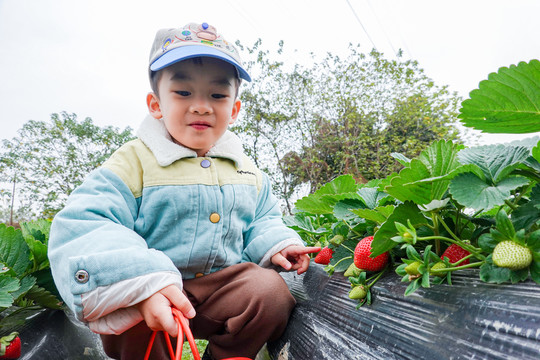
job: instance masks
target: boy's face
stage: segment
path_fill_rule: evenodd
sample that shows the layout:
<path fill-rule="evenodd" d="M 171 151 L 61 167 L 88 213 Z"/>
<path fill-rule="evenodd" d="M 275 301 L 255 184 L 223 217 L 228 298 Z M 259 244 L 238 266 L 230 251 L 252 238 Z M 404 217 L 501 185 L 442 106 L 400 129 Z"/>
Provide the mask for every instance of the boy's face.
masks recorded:
<path fill-rule="evenodd" d="M 178 62 L 162 70 L 158 84 L 159 99 L 154 93 L 148 95 L 147 102 L 150 113 L 156 119 L 162 119 L 166 128 L 174 141 L 179 144 L 196 151 L 199 156 L 204 156 L 227 129 L 236 120 L 241 104 L 236 98 L 236 91 L 237 83 L 235 70 L 233 66 L 223 61 L 211 58 L 198 58 Z"/>

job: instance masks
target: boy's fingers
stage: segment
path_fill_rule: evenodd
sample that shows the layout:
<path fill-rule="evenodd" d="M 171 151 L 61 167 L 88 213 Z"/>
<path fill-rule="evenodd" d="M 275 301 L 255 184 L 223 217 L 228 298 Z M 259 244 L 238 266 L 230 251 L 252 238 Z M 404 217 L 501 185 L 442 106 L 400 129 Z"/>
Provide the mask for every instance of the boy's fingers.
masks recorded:
<path fill-rule="evenodd" d="M 185 317 L 189 318 L 193 318 L 196 314 L 196 312 L 193 306 L 189 300 L 179 288 L 173 285 L 167 287 L 161 291 L 164 296 L 166 296 L 173 306 L 179 310 L 183 313 Z"/>
<path fill-rule="evenodd" d="M 163 330 L 173 337 L 177 337 L 178 335 L 178 327 L 176 322 L 171 311 L 171 316 L 165 316 L 162 320 L 161 318 L 161 323 L 163 327 Z"/>
<path fill-rule="evenodd" d="M 304 252 L 302 253 L 306 254 L 319 252 L 321 249 L 321 247 L 306 247 Z"/>
<path fill-rule="evenodd" d="M 272 261 L 274 264 L 282 267 L 287 270 L 290 270 L 292 265 L 291 264 L 282 254 L 278 253 L 273 256 Z"/>
<path fill-rule="evenodd" d="M 300 265 L 297 271 L 298 276 L 299 275 L 307 271 L 310 261 L 309 257 L 306 254 L 299 259 L 299 265 Z"/>

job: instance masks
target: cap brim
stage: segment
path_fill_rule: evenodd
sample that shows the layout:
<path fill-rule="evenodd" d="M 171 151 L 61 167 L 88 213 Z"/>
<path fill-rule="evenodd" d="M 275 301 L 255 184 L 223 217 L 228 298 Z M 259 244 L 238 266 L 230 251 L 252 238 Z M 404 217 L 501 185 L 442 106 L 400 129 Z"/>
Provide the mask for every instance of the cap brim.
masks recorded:
<path fill-rule="evenodd" d="M 240 78 L 251 82 L 251 78 L 247 72 L 235 59 L 219 50 L 203 45 L 185 45 L 170 50 L 154 61 L 150 66 L 150 71 L 158 71 L 177 62 L 196 57 L 210 57 L 223 60 L 231 64 L 237 68 Z"/>

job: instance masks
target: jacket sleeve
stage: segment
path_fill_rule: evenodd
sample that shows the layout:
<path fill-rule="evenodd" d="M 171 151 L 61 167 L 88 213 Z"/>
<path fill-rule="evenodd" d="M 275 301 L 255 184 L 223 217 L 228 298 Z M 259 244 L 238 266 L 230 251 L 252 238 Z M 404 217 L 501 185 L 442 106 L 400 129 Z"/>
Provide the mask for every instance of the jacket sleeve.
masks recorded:
<path fill-rule="evenodd" d="M 178 270 L 167 256 L 160 251 L 149 249 L 145 240 L 134 231 L 135 222 L 138 212 L 138 201 L 124 182 L 110 170 L 103 167 L 91 173 L 82 185 L 72 193 L 64 209 L 57 214 L 53 221 L 48 247 L 48 254 L 54 281 L 65 303 L 75 314 L 79 320 L 84 321 L 82 295 L 93 291 L 101 287 L 106 287 L 130 279 L 157 272 L 171 272 L 179 275 Z M 115 310 L 115 304 L 111 304 L 108 312 Z"/>
<path fill-rule="evenodd" d="M 261 172 L 262 176 L 262 185 L 258 197 L 256 205 L 255 217 L 244 233 L 244 250 L 242 260 L 251 262 L 260 263 L 268 252 L 277 245 L 281 243 L 283 244 L 302 243 L 298 234 L 283 223 L 281 209 L 277 198 L 272 194 L 270 181 L 267 175 Z M 276 253 L 281 250 L 279 248 Z"/>

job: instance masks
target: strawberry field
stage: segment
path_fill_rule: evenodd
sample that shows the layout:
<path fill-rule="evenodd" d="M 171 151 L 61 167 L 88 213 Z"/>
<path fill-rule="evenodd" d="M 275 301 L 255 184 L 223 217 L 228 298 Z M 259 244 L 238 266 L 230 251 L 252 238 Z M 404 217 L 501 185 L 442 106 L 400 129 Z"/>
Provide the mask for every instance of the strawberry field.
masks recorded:
<path fill-rule="evenodd" d="M 403 306 L 412 306 L 410 297 L 420 291 L 424 299 L 432 292 L 443 307 L 445 299 L 455 299 L 454 293 L 464 290 L 452 285 L 457 281 L 461 286 L 488 289 L 477 298 L 466 296 L 468 302 L 489 303 L 491 297 L 503 295 L 501 301 L 508 298 L 503 293 L 526 288 L 528 303 L 515 305 L 531 316 L 519 325 L 530 330 L 528 335 L 514 341 L 532 341 L 532 353 L 539 354 L 537 325 L 540 300 L 540 140 L 537 136 L 519 142 L 469 147 L 448 141 L 435 142 L 412 160 L 396 152 L 392 157 L 402 165 L 402 170 L 387 177 L 360 184 L 350 175 L 343 175 L 334 179 L 315 192 L 297 201 L 294 214 L 286 218 L 287 225 L 296 230 L 307 244 L 323 246 L 323 250 L 314 259 L 314 267 L 324 266 L 324 271 L 339 284 L 339 295 L 330 294 L 334 305 L 344 303 L 355 311 L 376 306 L 378 299 L 388 297 L 388 286 L 399 290 Z M 488 76 L 461 106 L 460 119 L 465 126 L 491 133 L 521 134 L 540 131 L 540 61 L 535 60 L 504 68 Z M 418 324 L 432 311 L 437 312 L 441 308 L 419 308 Z M 339 319 L 358 316 L 342 309 Z M 400 313 L 399 304 L 392 302 L 396 314 Z M 511 318 L 520 318 L 510 313 L 508 326 L 513 327 Z M 475 314 L 450 314 L 445 316 L 475 316 Z M 344 328 L 341 332 L 350 334 L 350 329 Z M 411 331 L 412 340 L 419 334 Z M 343 281 L 347 284 L 344 294 Z"/>
<path fill-rule="evenodd" d="M 385 178 L 359 185 L 350 175 L 343 175 L 326 184 L 314 193 L 297 201 L 295 214 L 286 219 L 287 224 L 298 232 L 309 245 L 323 245 L 324 260 L 319 253 L 314 262 L 327 264 L 325 269 L 331 275 L 335 272 L 344 272 L 351 282 L 352 288 L 363 287 L 362 296 L 353 295 L 362 304 L 371 302 L 370 288 L 378 278 L 377 272 L 395 271 L 408 285 L 404 295 L 411 294 L 420 287 L 428 288 L 438 284 L 452 282 L 452 274 L 463 269 L 478 268 L 480 280 L 491 283 L 515 283 L 531 279 L 540 284 L 540 144 L 537 137 L 517 143 L 468 147 L 448 141 L 440 141 L 432 144 L 413 160 L 397 153 L 392 156 L 403 166 L 402 170 Z M 460 119 L 464 124 L 487 132 L 510 133 L 523 133 L 540 131 L 540 62 L 532 61 L 500 70 L 492 74 L 462 104 Z M 361 246 L 369 235 L 369 246 Z"/>

